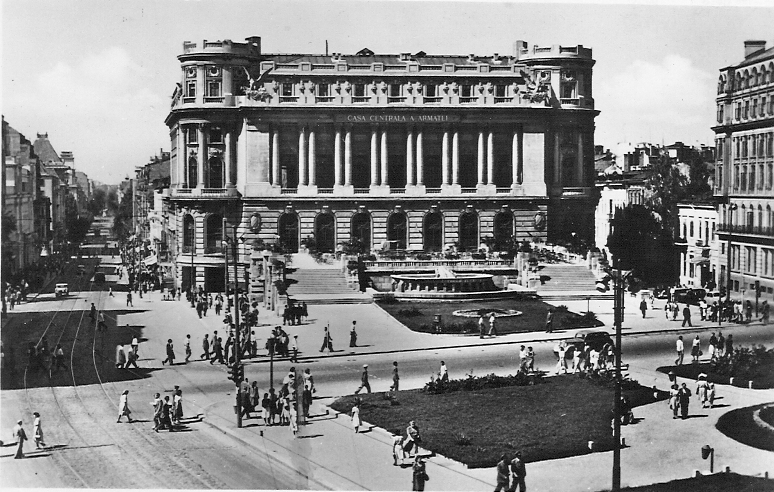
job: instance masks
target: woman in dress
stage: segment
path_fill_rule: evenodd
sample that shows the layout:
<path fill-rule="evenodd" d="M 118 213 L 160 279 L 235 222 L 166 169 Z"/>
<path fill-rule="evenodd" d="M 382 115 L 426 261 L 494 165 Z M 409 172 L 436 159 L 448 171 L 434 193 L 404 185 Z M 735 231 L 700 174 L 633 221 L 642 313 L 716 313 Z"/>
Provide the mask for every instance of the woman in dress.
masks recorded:
<path fill-rule="evenodd" d="M 174 401 L 173 400 L 174 410 L 174 419 L 177 424 L 183 418 L 182 395 L 182 391 L 177 386 L 173 397 Z"/>
<path fill-rule="evenodd" d="M 17 442 L 17 449 L 13 459 L 20 459 L 24 458 L 23 447 L 24 443 L 27 439 L 26 433 L 23 427 L 22 428 L 23 421 L 19 420 L 16 425 L 13 429 L 13 437 Z"/>
<path fill-rule="evenodd" d="M 677 419 L 678 417 L 679 402 L 678 398 L 679 388 L 676 382 L 670 387 L 670 392 L 669 405 L 673 412 L 673 419 Z"/>
<path fill-rule="evenodd" d="M 120 423 L 123 416 L 127 417 L 130 424 L 133 421 L 130 415 L 131 411 L 128 405 L 128 396 L 129 390 L 124 390 L 120 398 L 119 405 L 119 412 L 118 416 L 117 423 Z"/>
<path fill-rule="evenodd" d="M 47 447 L 44 441 L 44 437 L 41 425 L 40 413 L 34 411 L 33 416 L 34 416 L 33 433 L 36 445 L 36 449 L 40 449 L 42 447 Z"/>
<path fill-rule="evenodd" d="M 355 433 L 359 433 L 359 428 L 361 424 L 360 415 L 359 401 L 356 401 L 351 410 L 351 418 L 352 424 L 354 428 Z"/>
<path fill-rule="evenodd" d="M 297 414 L 296 405 L 290 402 L 289 407 L 289 427 L 294 436 L 296 436 L 298 431 Z"/>

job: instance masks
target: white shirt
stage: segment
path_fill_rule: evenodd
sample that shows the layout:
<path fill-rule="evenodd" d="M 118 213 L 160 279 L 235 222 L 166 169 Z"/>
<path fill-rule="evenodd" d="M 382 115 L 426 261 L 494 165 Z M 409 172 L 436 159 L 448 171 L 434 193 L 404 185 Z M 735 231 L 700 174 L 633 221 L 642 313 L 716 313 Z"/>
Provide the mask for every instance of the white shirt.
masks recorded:
<path fill-rule="evenodd" d="M 684 345 L 682 340 L 678 339 L 676 343 L 676 349 L 679 353 L 680 352 L 684 351 Z"/>
<path fill-rule="evenodd" d="M 447 368 L 445 364 L 442 364 L 440 368 L 440 377 L 442 378 L 448 374 Z"/>

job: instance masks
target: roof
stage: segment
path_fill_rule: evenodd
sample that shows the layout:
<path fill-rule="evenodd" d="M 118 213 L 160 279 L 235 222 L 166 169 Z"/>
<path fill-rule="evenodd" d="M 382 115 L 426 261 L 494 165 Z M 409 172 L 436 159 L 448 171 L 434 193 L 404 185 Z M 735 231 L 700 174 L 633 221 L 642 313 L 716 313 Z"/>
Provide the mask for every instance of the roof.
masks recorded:
<path fill-rule="evenodd" d="M 52 162 L 55 164 L 63 165 L 63 161 L 46 136 L 39 135 L 34 144 L 34 149 L 41 162 L 45 164 Z"/>
<path fill-rule="evenodd" d="M 739 68 L 754 64 L 764 60 L 774 59 L 774 46 L 772 47 L 761 51 L 745 59 L 737 65 L 733 65 L 730 67 Z"/>
<path fill-rule="evenodd" d="M 291 64 L 310 63 L 316 65 L 333 64 L 337 56 L 346 61 L 349 65 L 370 65 L 374 63 L 381 63 L 385 65 L 405 65 L 407 60 L 402 60 L 400 54 L 373 54 L 370 50 L 364 49 L 354 55 L 339 54 L 335 55 L 311 54 L 263 54 L 262 59 L 273 61 L 278 64 Z M 446 63 L 458 65 L 470 65 L 474 66 L 482 63 L 492 65 L 512 65 L 518 61 L 507 56 L 499 56 L 496 63 L 491 56 L 477 56 L 471 57 L 460 55 L 428 55 L 421 51 L 411 56 L 409 61 L 424 65 L 442 65 Z"/>

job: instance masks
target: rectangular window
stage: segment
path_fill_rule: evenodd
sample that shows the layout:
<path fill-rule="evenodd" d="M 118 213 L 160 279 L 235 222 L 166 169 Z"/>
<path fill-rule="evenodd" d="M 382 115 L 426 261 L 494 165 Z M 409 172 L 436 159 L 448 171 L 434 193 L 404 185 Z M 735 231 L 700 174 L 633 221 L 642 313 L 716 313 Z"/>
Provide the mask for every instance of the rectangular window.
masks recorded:
<path fill-rule="evenodd" d="M 389 97 L 401 97 L 402 93 L 402 85 L 400 84 L 390 84 L 389 87 Z"/>
<path fill-rule="evenodd" d="M 221 82 L 218 80 L 208 80 L 207 85 L 207 97 L 221 97 Z"/>
<path fill-rule="evenodd" d="M 737 105 L 735 111 L 735 119 L 738 120 L 741 118 L 741 103 L 737 103 Z"/>
<path fill-rule="evenodd" d="M 223 137 L 221 129 L 216 127 L 211 127 L 209 131 L 209 143 L 216 144 L 223 144 Z"/>
<path fill-rule="evenodd" d="M 745 271 L 749 273 L 756 273 L 756 258 L 757 248 L 748 246 L 745 248 L 746 258 Z"/>
<path fill-rule="evenodd" d="M 318 84 L 317 87 L 317 96 L 320 97 L 329 97 L 330 95 L 330 85 L 328 84 Z"/>
<path fill-rule="evenodd" d="M 507 87 L 504 85 L 496 85 L 495 88 L 495 97 L 506 97 Z M 565 97 L 571 98 L 573 96 L 571 95 L 569 96 L 562 96 Z"/>
<path fill-rule="evenodd" d="M 766 104 L 767 100 L 766 97 L 762 97 L 761 99 L 760 112 L 760 116 L 765 116 L 766 112 Z"/>
<path fill-rule="evenodd" d="M 195 80 L 193 81 L 187 81 L 186 84 L 186 90 L 185 97 L 189 97 L 194 98 L 196 97 L 196 82 Z"/>
<path fill-rule="evenodd" d="M 425 86 L 424 91 L 424 96 L 427 97 L 436 97 L 437 93 L 437 87 L 438 86 L 429 84 Z"/>
<path fill-rule="evenodd" d="M 198 131 L 196 127 L 189 127 L 187 130 L 187 143 L 191 144 L 195 144 L 198 143 Z"/>
<path fill-rule="evenodd" d="M 750 101 L 745 101 L 744 108 L 744 116 L 743 114 L 744 119 L 748 119 L 749 117 L 749 115 Z"/>
<path fill-rule="evenodd" d="M 752 116 L 753 118 L 757 116 L 758 112 L 757 110 L 758 108 L 758 101 L 756 98 L 754 101 L 753 99 L 752 112 Z"/>
<path fill-rule="evenodd" d="M 295 88 L 295 84 L 291 83 L 282 83 L 281 86 L 281 95 L 284 97 L 292 97 L 294 94 Z"/>
<path fill-rule="evenodd" d="M 739 262 L 740 246 L 736 245 L 731 245 L 729 250 L 731 254 L 731 270 L 738 270 L 740 265 Z"/>
<path fill-rule="evenodd" d="M 757 146 L 757 137 L 758 136 L 754 135 L 750 137 L 751 141 L 751 154 L 750 152 L 751 157 L 755 157 L 756 156 Z"/>
<path fill-rule="evenodd" d="M 473 92 L 473 88 L 472 85 L 468 84 L 464 84 L 460 86 L 460 97 L 474 97 L 472 96 Z"/>
<path fill-rule="evenodd" d="M 365 97 L 366 95 L 366 85 L 364 84 L 354 84 L 353 91 L 353 96 L 356 97 Z"/>

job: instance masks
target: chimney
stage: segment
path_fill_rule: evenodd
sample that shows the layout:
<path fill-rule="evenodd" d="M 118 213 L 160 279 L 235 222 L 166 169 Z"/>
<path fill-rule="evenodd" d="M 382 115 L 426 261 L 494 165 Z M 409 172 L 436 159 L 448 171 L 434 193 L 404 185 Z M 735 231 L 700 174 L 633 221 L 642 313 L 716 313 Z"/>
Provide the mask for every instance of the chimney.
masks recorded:
<path fill-rule="evenodd" d="M 766 40 L 748 40 L 744 42 L 744 55 L 746 59 L 755 54 L 766 49 Z"/>
<path fill-rule="evenodd" d="M 513 46 L 513 54 L 515 59 L 518 61 L 523 51 L 526 55 L 526 50 L 528 50 L 528 45 L 527 41 L 517 40 Z"/>

